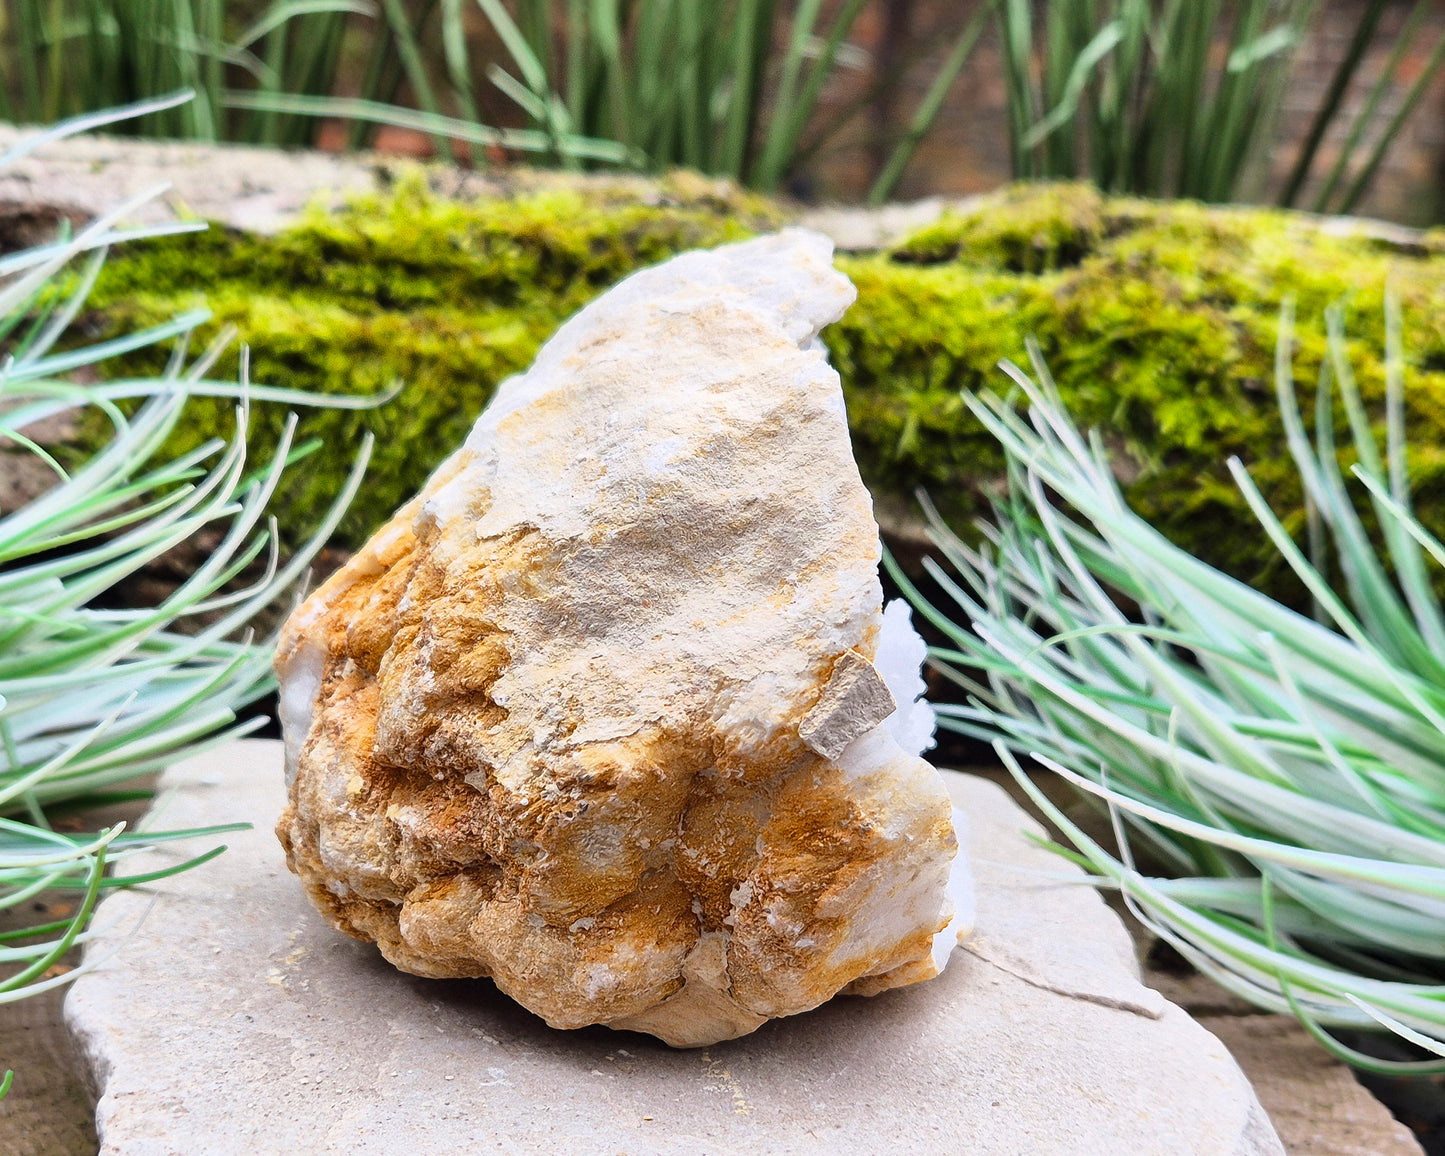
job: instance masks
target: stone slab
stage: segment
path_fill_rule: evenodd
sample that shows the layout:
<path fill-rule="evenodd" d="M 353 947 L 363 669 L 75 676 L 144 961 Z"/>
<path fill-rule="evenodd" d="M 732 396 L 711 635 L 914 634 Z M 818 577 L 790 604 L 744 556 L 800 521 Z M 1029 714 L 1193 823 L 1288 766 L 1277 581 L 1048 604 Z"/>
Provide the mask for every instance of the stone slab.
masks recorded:
<path fill-rule="evenodd" d="M 159 141 L 91 134 L 48 143 L 0 174 L 0 215 L 53 209 L 79 223 L 164 182 L 169 190 L 132 214 L 132 221 L 150 223 L 187 215 L 266 235 L 277 232 L 294 222 L 310 204 L 339 205 L 349 196 L 381 191 L 394 181 L 398 169 L 417 162 L 380 152 L 343 154 L 185 141 Z M 443 194 L 467 200 L 507 196 L 530 190 L 572 187 L 630 193 L 645 203 L 656 199 L 657 181 L 623 174 L 573 174 L 516 166 L 492 170 L 464 170 L 433 162 L 424 165 L 430 182 Z M 871 208 L 828 206 L 799 209 L 799 223 L 831 237 L 841 250 L 868 251 L 886 247 L 951 210 L 964 212 L 974 201 L 929 200 Z M 40 130 L 0 123 L 0 151 Z M 42 216 L 36 227 L 54 226 Z M 37 244 L 43 235 L 24 241 Z"/>
<path fill-rule="evenodd" d="M 1036 827 L 995 785 L 951 774 L 954 797 L 969 815 L 971 856 L 979 887 L 978 936 L 938 980 L 867 999 L 841 998 L 805 1015 L 770 1023 L 751 1036 L 699 1051 L 675 1051 L 646 1036 L 600 1029 L 555 1032 L 482 981 L 428 981 L 397 973 L 366 946 L 333 932 L 310 907 L 286 869 L 270 828 L 282 805 L 280 743 L 249 741 L 222 748 L 168 771 L 155 825 L 166 828 L 245 819 L 256 829 L 227 837 L 230 851 L 200 869 L 104 902 L 97 921 L 116 930 L 110 944 L 90 947 L 95 968 L 75 982 L 66 1015 L 98 1092 L 97 1129 L 106 1156 L 222 1156 L 253 1152 L 682 1154 L 963 1153 L 991 1156 L 1097 1153 L 1246 1155 L 1284 1152 L 1248 1083 L 1220 1041 L 1139 982 L 1127 933 L 1092 890 L 1067 877 L 1074 870 L 1023 837 Z"/>
<path fill-rule="evenodd" d="M 259 233 L 275 233 L 295 221 L 308 204 L 338 205 L 350 195 L 384 190 L 394 179 L 399 166 L 416 163 L 393 154 L 367 153 L 344 154 L 186 141 L 159 141 L 89 134 L 47 144 L 0 175 L 0 216 L 36 214 L 40 236 L 23 238 L 23 243 L 37 243 L 56 224 L 52 209 L 78 223 L 164 181 L 172 188 L 132 215 L 133 222 L 152 222 L 188 215 Z M 985 195 L 954 199 L 939 197 L 873 207 L 842 205 L 797 206 L 796 223 L 829 236 L 842 251 L 867 252 L 887 248 L 947 213 L 966 213 L 988 202 Z M 656 182 L 624 174 L 576 174 L 514 166 L 487 170 L 458 169 L 431 161 L 425 165 L 430 183 L 442 194 L 467 200 L 510 195 L 533 189 L 564 187 L 630 189 L 643 202 L 655 198 Z M 1332 236 L 1365 236 L 1401 253 L 1421 252 L 1424 232 L 1387 222 L 1355 217 L 1320 217 L 1319 228 Z M 0 123 L 0 151 L 34 134 L 38 129 Z"/>
<path fill-rule="evenodd" d="M 532 192 L 570 189 L 657 203 L 660 183 L 653 178 L 623 173 L 575 173 L 515 166 L 470 170 L 383 152 L 330 153 L 321 151 L 86 134 L 46 143 L 0 172 L 0 239 L 31 245 L 48 239 L 61 216 L 77 225 L 163 184 L 166 191 L 136 208 L 126 220 L 146 224 L 182 218 L 200 219 L 259 234 L 273 234 L 295 223 L 310 206 L 335 209 L 354 196 L 387 191 L 403 173 L 420 170 L 436 194 L 464 201 L 511 197 Z M 0 151 L 12 147 L 41 130 L 0 123 Z M 720 179 L 694 176 L 700 192 L 712 187 L 725 196 L 735 187 Z M 23 235 L 27 228 L 38 230 L 34 236 Z"/>
<path fill-rule="evenodd" d="M 318 195 L 333 205 L 348 195 L 374 191 L 382 183 L 377 160 L 365 154 L 341 157 L 318 152 L 87 135 L 49 142 L 0 173 L 0 213 L 33 212 L 49 206 L 77 224 L 112 209 L 124 200 L 167 184 L 169 188 L 134 211 L 128 219 L 131 223 L 152 223 L 182 216 L 218 221 L 236 228 L 271 234 L 290 224 Z M 0 125 L 0 150 L 32 137 L 36 128 Z M 24 243 L 36 243 L 45 237 L 24 238 Z"/>

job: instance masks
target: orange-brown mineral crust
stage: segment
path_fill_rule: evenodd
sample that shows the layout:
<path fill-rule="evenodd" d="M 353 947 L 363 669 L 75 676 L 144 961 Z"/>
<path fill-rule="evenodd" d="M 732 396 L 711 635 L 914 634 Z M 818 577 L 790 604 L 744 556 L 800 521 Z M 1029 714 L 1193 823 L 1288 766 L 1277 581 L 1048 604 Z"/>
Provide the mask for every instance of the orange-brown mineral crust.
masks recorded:
<path fill-rule="evenodd" d="M 821 237 L 793 231 L 709 253 L 690 254 L 628 280 L 567 323 L 525 375 L 505 383 L 464 444 L 370 542 L 291 616 L 278 650 L 290 801 L 276 828 L 292 869 L 335 927 L 374 943 L 396 967 L 425 977 L 492 977 L 502 990 L 558 1028 L 600 1024 L 651 1032 L 678 1046 L 706 1045 L 815 1006 L 843 989 L 868 994 L 937 975 L 957 932 L 950 883 L 958 850 L 948 798 L 938 774 L 920 758 L 914 691 L 874 669 L 883 633 L 877 530 L 850 449 L 838 384 L 815 337 L 853 298 Z"/>

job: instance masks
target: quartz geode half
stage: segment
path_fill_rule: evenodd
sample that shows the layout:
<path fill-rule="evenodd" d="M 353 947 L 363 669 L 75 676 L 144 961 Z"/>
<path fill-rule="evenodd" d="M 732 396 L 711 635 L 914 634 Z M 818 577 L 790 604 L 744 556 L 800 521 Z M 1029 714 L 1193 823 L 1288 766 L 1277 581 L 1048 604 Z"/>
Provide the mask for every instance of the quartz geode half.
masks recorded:
<path fill-rule="evenodd" d="M 647 1032 L 678 1046 L 706 1045 L 815 1006 L 842 990 L 867 994 L 933 977 L 944 965 L 970 904 L 945 785 L 919 754 L 934 729 L 917 670 L 924 651 L 900 603 L 881 610 L 878 531 L 852 455 L 840 387 L 817 335 L 855 296 L 823 237 L 793 230 L 714 251 L 690 253 L 627 279 L 562 326 L 527 373 L 504 383 L 461 447 L 355 557 L 298 608 L 285 627 L 277 656 L 290 802 L 277 827 L 291 866 L 332 924 L 377 946 L 397 968 L 429 977 L 492 977 L 502 990 L 558 1028 L 600 1023 Z"/>

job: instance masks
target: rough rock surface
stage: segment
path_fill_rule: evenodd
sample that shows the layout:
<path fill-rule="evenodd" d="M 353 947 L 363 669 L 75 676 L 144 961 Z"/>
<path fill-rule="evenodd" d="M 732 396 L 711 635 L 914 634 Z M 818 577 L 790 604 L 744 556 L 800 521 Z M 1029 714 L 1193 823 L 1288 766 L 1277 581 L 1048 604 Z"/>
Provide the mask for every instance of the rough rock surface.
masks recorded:
<path fill-rule="evenodd" d="M 969 817 L 969 849 L 978 882 L 977 930 L 938 979 L 870 999 L 842 998 L 702 1052 L 672 1050 L 649 1038 L 596 1029 L 557 1034 L 483 981 L 438 982 L 396 974 L 369 947 L 335 934 L 306 902 L 268 829 L 283 804 L 280 743 L 252 741 L 224 747 L 166 772 L 150 823 L 167 828 L 250 820 L 257 829 L 224 836 L 230 850 L 199 869 L 105 899 L 94 922 L 112 934 L 86 946 L 92 972 L 78 979 L 67 1000 L 67 1019 L 99 1092 L 100 1156 L 250 1156 L 254 1153 L 397 1153 L 631 1156 L 809 1156 L 968 1153 L 974 1156 L 1277 1156 L 1282 1150 L 1246 1080 L 1217 1038 L 1140 983 L 1128 936 L 1076 868 L 1029 840 L 1043 833 L 996 785 L 946 772 L 950 792 Z M 126 865 L 135 874 L 198 853 L 215 840 L 171 845 Z"/>
<path fill-rule="evenodd" d="M 823 237 L 792 229 L 776 236 L 680 257 L 626 280 L 561 327 L 527 374 L 505 382 L 464 443 L 411 502 L 291 617 L 277 649 L 291 801 L 276 830 L 315 903 L 338 928 L 375 943 L 396 967 L 426 977 L 486 977 L 556 1027 L 610 1026 L 651 1032 L 678 1046 L 707 1045 L 816 1006 L 842 990 L 871 994 L 938 975 L 966 916 L 950 807 L 940 776 L 918 756 L 933 730 L 917 672 L 923 652 L 902 608 L 882 615 L 878 529 L 852 455 L 839 381 L 816 337 L 854 298 Z"/>

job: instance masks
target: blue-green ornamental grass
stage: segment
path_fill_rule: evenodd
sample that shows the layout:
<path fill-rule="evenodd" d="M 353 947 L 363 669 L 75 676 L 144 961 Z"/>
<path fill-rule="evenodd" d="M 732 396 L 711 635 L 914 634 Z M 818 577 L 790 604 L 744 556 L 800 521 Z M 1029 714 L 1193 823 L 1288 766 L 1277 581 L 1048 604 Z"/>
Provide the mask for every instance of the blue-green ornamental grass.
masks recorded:
<path fill-rule="evenodd" d="M 55 474 L 55 484 L 28 504 L 0 512 L 0 908 L 16 908 L 48 888 L 74 888 L 84 895 L 70 918 L 0 933 L 0 964 L 16 969 L 0 983 L 0 1003 L 66 983 L 80 972 L 46 975 L 75 943 L 116 929 L 85 930 L 101 890 L 155 879 L 203 862 L 223 847 L 149 874 L 127 873 L 123 862 L 167 839 L 219 834 L 233 827 L 163 833 L 124 831 L 122 824 L 78 837 L 50 829 L 47 807 L 101 801 L 109 788 L 260 726 L 264 718 L 237 724 L 237 711 L 271 689 L 270 646 L 255 642 L 245 627 L 250 618 L 294 587 L 358 486 L 371 446 L 363 442 L 345 488 L 308 541 L 283 563 L 266 506 L 287 465 L 307 450 L 292 443 L 293 417 L 269 461 L 258 467 L 247 461 L 245 434 L 252 397 L 303 405 L 314 400 L 303 394 L 248 385 L 244 355 L 240 384 L 207 378 L 227 336 L 190 358 L 187 337 L 209 315 L 199 310 L 145 331 L 55 352 L 83 305 L 110 243 L 188 229 L 187 225 L 121 229 L 140 197 L 56 242 L 0 258 L 0 436 L 22 454 L 31 453 Z M 200 534 L 211 535 L 203 561 L 155 606 L 105 609 L 114 587 L 152 561 Z M 84 408 L 100 411 L 112 434 L 92 456 L 69 471 L 23 430 L 41 419 Z M 157 455 L 197 393 L 237 398 L 234 432 L 172 459 Z M 174 349 L 162 375 L 76 385 L 70 377 L 127 351 L 165 341 Z M 157 101 L 64 123 L 0 155 L 0 169 L 49 139 L 165 106 Z"/>
<path fill-rule="evenodd" d="M 1101 440 L 1078 433 L 1037 355 L 1033 377 L 1004 364 L 1031 407 L 1026 419 L 1008 399 L 987 392 L 965 399 L 1007 455 L 1007 480 L 981 548 L 970 548 L 935 515 L 933 539 L 947 566 L 929 560 L 928 571 L 965 616 L 956 623 L 893 570 L 918 608 L 953 644 L 932 650 L 933 664 L 968 693 L 966 705 L 939 705 L 941 726 L 992 742 L 1019 783 L 1074 844 L 1068 853 L 1120 891 L 1137 917 L 1205 973 L 1260 1007 L 1294 1013 L 1335 1055 L 1373 1071 L 1445 1072 L 1445 1060 L 1386 1063 L 1347 1047 L 1327 1029 L 1384 1027 L 1445 1058 L 1445 622 L 1429 571 L 1445 562 L 1445 546 L 1416 520 L 1410 510 L 1399 310 L 1391 300 L 1386 308 L 1387 391 L 1383 455 L 1353 378 L 1338 314 L 1332 313 L 1311 442 L 1295 398 L 1291 310 L 1285 308 L 1276 358 L 1276 391 L 1290 450 L 1309 498 L 1309 544 L 1296 546 L 1236 459 L 1229 468 L 1259 523 L 1238 532 L 1266 534 L 1314 597 L 1314 618 L 1291 610 L 1179 549 L 1125 505 Z M 1101 846 L 1047 799 L 1018 763 L 1024 754 L 1108 806 L 1118 853 Z M 1335 403 L 1340 403 L 1358 461 L 1348 480 L 1337 463 Z M 1132 851 L 1144 843 L 1171 877 L 1141 871 Z"/>

